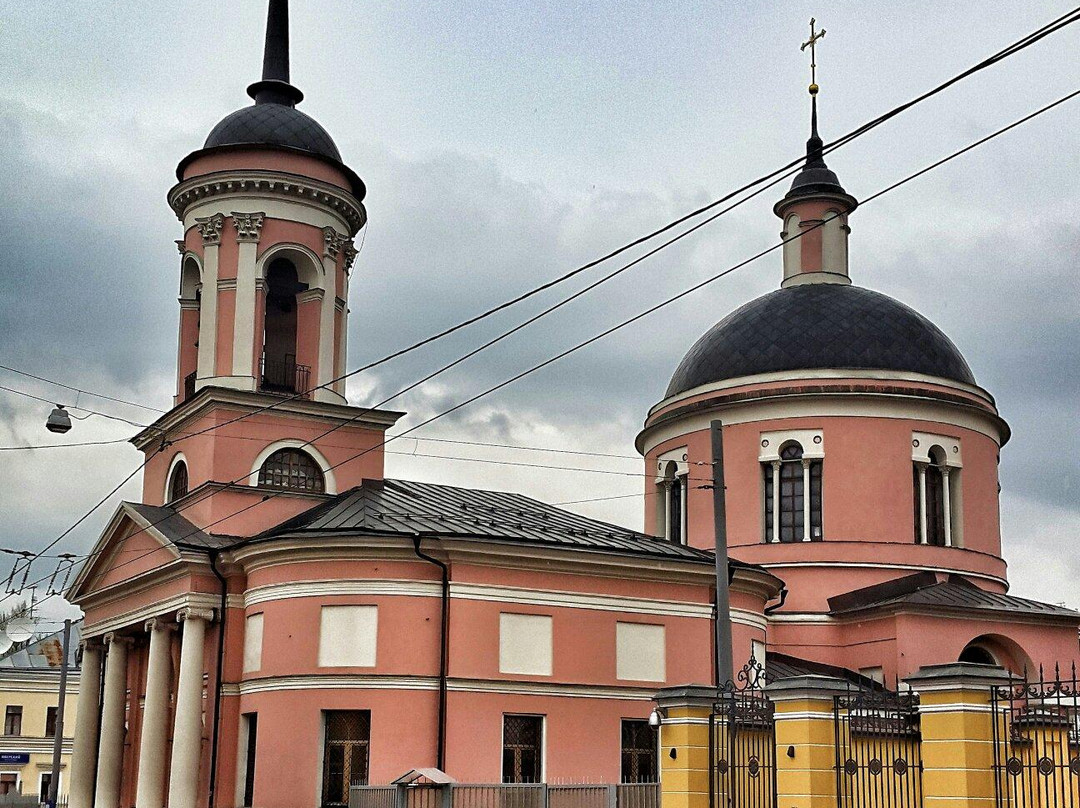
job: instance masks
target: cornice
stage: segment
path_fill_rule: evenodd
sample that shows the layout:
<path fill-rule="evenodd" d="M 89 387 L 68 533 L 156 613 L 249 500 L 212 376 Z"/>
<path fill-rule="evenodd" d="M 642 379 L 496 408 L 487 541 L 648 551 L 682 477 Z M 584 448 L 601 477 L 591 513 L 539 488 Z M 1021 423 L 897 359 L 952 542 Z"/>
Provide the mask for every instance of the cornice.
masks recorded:
<path fill-rule="evenodd" d="M 200 389 L 195 396 L 182 402 L 132 438 L 131 442 L 141 450 L 152 444 L 160 442 L 163 436 L 176 432 L 189 422 L 217 408 L 232 408 L 240 411 L 273 407 L 268 413 L 308 418 L 323 421 L 350 421 L 349 426 L 384 430 L 394 425 L 405 414 L 397 411 L 373 409 L 302 399 L 290 400 L 267 394 L 220 387 L 207 386 Z"/>
<path fill-rule="evenodd" d="M 278 197 L 309 202 L 330 209 L 348 222 L 354 234 L 362 228 L 367 220 L 366 208 L 350 192 L 329 183 L 290 173 L 260 170 L 231 170 L 211 173 L 180 182 L 169 191 L 168 203 L 182 222 L 186 211 L 193 204 L 209 199 L 256 195 L 266 197 Z"/>

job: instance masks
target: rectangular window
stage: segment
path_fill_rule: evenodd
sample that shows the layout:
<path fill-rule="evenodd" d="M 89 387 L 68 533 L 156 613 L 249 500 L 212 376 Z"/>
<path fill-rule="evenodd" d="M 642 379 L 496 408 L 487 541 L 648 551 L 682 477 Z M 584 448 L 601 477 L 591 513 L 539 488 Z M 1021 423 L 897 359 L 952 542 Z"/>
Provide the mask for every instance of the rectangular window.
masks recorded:
<path fill-rule="evenodd" d="M 323 759 L 323 785 L 322 808 L 345 808 L 349 804 L 349 785 L 367 785 L 370 736 L 370 711 L 364 710 L 324 711 L 325 737 Z"/>
<path fill-rule="evenodd" d="M 548 676 L 552 675 L 552 617 L 545 615 L 532 615 L 509 613 L 501 613 L 499 629 L 500 642 L 499 649 L 499 671 L 505 673 Z"/>
<path fill-rule="evenodd" d="M 636 720 L 624 719 L 621 723 L 621 783 L 659 783 L 658 766 L 658 731 L 650 726 L 648 720 Z"/>
<path fill-rule="evenodd" d="M 542 783 L 543 731 L 543 716 L 504 715 L 503 732 L 503 750 L 502 779 L 503 783 Z"/>
<path fill-rule="evenodd" d="M 256 747 L 257 739 L 257 713 L 242 714 L 243 728 L 246 735 L 246 747 L 243 760 L 243 800 L 242 805 L 246 808 L 253 805 L 253 794 L 255 778 Z"/>
<path fill-rule="evenodd" d="M 22 706 L 8 706 L 6 709 L 4 731 L 4 735 L 9 736 L 16 736 L 21 735 L 22 723 Z"/>
<path fill-rule="evenodd" d="M 261 670 L 263 635 L 264 615 L 261 613 L 251 615 L 246 618 L 243 653 L 243 673 Z"/>
<path fill-rule="evenodd" d="M 771 542 L 775 540 L 774 525 L 774 499 L 773 468 L 772 464 L 767 463 L 762 465 L 764 488 L 764 510 L 765 542 Z"/>
<path fill-rule="evenodd" d="M 57 706 L 51 706 L 47 708 L 45 727 L 45 737 L 55 737 L 56 733 L 57 713 Z"/>
<path fill-rule="evenodd" d="M 18 775 L 14 773 L 2 773 L 0 776 L 0 796 L 5 795 L 17 795 L 19 792 L 19 787 Z"/>
<path fill-rule="evenodd" d="M 376 663 L 377 617 L 377 606 L 324 606 L 321 611 L 318 663 L 319 667 L 374 667 Z"/>
<path fill-rule="evenodd" d="M 664 625 L 654 625 L 617 622 L 616 627 L 616 677 L 621 680 L 629 680 L 655 682 L 663 682 L 666 678 L 666 633 Z"/>
<path fill-rule="evenodd" d="M 50 772 L 44 772 L 40 774 L 39 793 L 39 803 L 44 806 L 48 801 L 49 790 L 52 776 Z"/>

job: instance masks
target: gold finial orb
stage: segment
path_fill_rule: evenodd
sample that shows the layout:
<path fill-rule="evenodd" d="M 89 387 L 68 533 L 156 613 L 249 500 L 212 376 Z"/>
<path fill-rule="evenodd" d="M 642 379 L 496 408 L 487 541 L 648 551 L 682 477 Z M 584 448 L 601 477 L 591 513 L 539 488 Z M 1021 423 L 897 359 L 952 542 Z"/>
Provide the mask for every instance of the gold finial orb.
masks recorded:
<path fill-rule="evenodd" d="M 808 91 L 811 96 L 816 96 L 819 91 L 819 87 L 815 82 L 809 85 Z"/>

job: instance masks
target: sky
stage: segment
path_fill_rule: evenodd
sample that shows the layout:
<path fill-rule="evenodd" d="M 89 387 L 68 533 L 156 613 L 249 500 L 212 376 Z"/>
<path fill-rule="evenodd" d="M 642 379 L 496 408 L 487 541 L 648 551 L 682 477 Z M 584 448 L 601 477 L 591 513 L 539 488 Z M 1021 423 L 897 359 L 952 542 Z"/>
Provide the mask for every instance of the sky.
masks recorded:
<path fill-rule="evenodd" d="M 828 141 L 957 73 L 1071 8 L 1058 2 L 957 3 L 869 2 L 723 4 L 677 0 L 537 0 L 533 2 L 293 0 L 291 76 L 307 97 L 300 108 L 322 123 L 367 185 L 369 221 L 352 279 L 349 366 L 356 367 L 590 260 L 800 155 L 808 133 L 807 19 L 815 14 L 828 33 L 817 51 L 822 136 Z M 168 3 L 0 0 L 0 363 L 79 387 L 167 410 L 174 387 L 180 226 L 164 200 L 178 161 L 200 145 L 217 120 L 249 102 L 243 89 L 259 76 L 265 0 Z M 956 342 L 1014 430 L 1001 462 L 1003 542 L 1015 593 L 1079 607 L 1080 432 L 1075 415 L 1080 382 L 1080 204 L 1080 100 L 1076 100 L 861 208 L 850 217 L 853 281 L 892 295 L 930 317 Z M 688 347 L 726 312 L 780 284 L 780 257 L 775 252 L 659 313 L 423 430 L 426 436 L 626 455 L 603 459 L 401 440 L 388 447 L 387 476 L 516 490 L 553 502 L 634 494 L 642 486 L 632 440 Z M 771 213 L 780 185 L 523 332 L 388 405 L 407 412 L 409 426 L 776 242 L 781 223 Z M 1077 24 L 933 98 L 828 157 L 848 191 L 860 199 L 1079 86 Z M 55 538 L 139 464 L 136 449 L 120 443 L 97 447 L 0 452 L 0 547 L 36 549 Z M 349 381 L 353 403 L 372 404 L 596 276 L 587 275 L 435 346 Z M 0 390 L 0 447 L 125 438 L 133 427 L 91 416 L 59 440 L 42 429 L 50 406 Z M 138 475 L 66 537 L 57 549 L 86 553 L 122 497 L 139 499 Z M 641 528 L 642 502 L 630 496 L 573 506 L 587 515 Z M 75 393 L 0 370 L 0 384 L 71 405 Z M 78 403 L 142 424 L 157 413 L 81 395 Z M 424 457 L 427 453 L 558 466 L 549 470 Z"/>

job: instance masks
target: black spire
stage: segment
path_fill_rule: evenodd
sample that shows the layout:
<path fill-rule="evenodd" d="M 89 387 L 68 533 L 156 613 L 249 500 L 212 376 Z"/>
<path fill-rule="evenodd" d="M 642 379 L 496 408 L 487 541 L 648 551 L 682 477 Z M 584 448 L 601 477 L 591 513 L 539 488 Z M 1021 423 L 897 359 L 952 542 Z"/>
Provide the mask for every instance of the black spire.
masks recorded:
<path fill-rule="evenodd" d="M 817 108 L 817 84 L 811 84 L 810 91 L 812 100 L 811 133 L 806 145 L 806 157 L 804 167 L 795 177 L 791 187 L 785 199 L 817 193 L 833 193 L 846 194 L 839 182 L 837 175 L 827 167 L 823 157 L 823 142 L 818 133 Z"/>
<path fill-rule="evenodd" d="M 303 99 L 303 92 L 290 84 L 289 30 L 288 0 L 269 0 L 264 54 L 262 79 L 249 87 L 247 93 L 259 104 L 271 103 L 293 107 Z"/>

